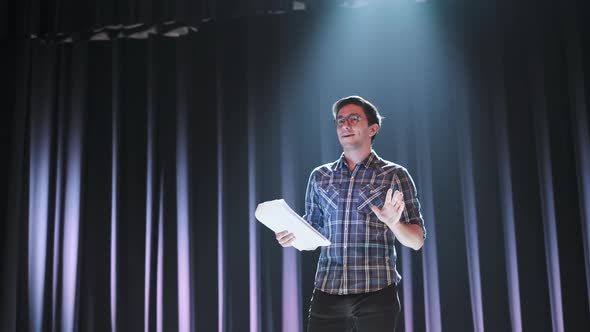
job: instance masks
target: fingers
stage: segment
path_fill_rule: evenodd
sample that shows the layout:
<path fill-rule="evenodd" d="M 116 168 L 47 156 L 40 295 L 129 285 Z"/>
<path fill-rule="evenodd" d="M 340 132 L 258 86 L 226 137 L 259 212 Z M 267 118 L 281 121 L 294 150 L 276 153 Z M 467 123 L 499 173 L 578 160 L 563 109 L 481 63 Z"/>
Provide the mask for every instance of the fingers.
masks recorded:
<path fill-rule="evenodd" d="M 281 231 L 283 232 L 276 233 L 276 238 L 280 245 L 284 247 L 290 247 L 295 239 L 295 238 L 294 234 L 287 231 Z"/>
<path fill-rule="evenodd" d="M 398 203 L 394 205 L 395 210 L 396 212 L 401 214 L 404 210 L 405 208 L 405 204 L 403 200 Z"/>
<path fill-rule="evenodd" d="M 278 240 L 288 234 L 288 231 L 283 231 L 276 233 L 276 239 Z"/>
<path fill-rule="evenodd" d="M 393 201 L 403 201 L 403 193 L 397 190 L 396 190 L 393 196 Z M 390 190 L 392 190 L 391 188 Z"/>
<path fill-rule="evenodd" d="M 392 200 L 391 204 L 392 203 L 394 207 L 394 211 L 401 214 L 403 211 L 405 207 L 405 203 L 403 197 L 403 193 L 399 191 L 396 190 L 394 194 Z M 389 189 L 390 191 L 393 189 Z"/>
<path fill-rule="evenodd" d="M 386 194 L 385 203 L 396 203 L 394 202 L 399 201 L 403 200 L 403 193 L 397 190 L 394 192 L 393 193 L 393 189 L 389 188 Z"/>

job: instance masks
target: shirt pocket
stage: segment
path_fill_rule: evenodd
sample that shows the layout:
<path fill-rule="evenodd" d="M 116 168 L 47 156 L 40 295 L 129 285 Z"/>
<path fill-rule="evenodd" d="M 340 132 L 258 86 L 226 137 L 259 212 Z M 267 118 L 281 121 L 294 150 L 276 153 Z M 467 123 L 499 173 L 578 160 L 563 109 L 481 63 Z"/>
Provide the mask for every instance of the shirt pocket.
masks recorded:
<path fill-rule="evenodd" d="M 334 185 L 330 184 L 318 184 L 318 192 L 320 196 L 325 202 L 326 204 L 324 205 L 326 208 L 324 212 L 331 214 L 332 211 L 337 209 L 338 205 L 339 191 Z"/>
<path fill-rule="evenodd" d="M 374 205 L 380 208 L 383 207 L 386 194 L 388 187 L 384 185 L 377 185 L 369 184 L 362 188 L 361 189 L 359 195 L 360 199 L 358 207 L 358 212 L 365 215 L 372 213 L 371 207 Z"/>

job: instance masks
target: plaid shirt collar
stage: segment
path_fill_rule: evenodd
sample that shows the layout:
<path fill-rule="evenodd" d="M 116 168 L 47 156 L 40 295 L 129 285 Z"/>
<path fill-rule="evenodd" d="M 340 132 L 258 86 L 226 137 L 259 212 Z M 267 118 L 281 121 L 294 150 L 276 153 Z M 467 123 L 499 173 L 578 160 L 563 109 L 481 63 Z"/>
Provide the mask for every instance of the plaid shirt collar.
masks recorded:
<path fill-rule="evenodd" d="M 369 168 L 373 167 L 377 170 L 382 170 L 380 165 L 384 162 L 382 160 L 373 149 L 369 155 L 369 156 L 359 163 L 360 166 L 364 166 L 365 168 Z M 332 171 L 341 170 L 343 166 L 347 164 L 347 163 L 343 152 L 339 159 L 334 163 L 332 167 Z"/>

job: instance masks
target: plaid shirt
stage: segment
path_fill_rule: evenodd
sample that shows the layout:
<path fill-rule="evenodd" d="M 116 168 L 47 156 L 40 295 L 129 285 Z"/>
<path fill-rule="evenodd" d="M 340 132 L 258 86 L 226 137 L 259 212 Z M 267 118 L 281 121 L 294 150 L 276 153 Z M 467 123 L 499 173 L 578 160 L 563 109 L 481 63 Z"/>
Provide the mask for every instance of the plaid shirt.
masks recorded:
<path fill-rule="evenodd" d="M 421 225 L 425 235 L 424 222 L 421 213 L 415 185 L 406 168 L 379 158 L 373 150 L 370 155 L 350 171 L 343 155 L 335 162 L 317 167 L 311 174 L 306 193 L 305 212 L 304 219 L 331 241 L 331 246 L 322 247 L 315 278 L 315 287 L 324 292 L 341 295 L 362 293 L 375 291 L 402 280 L 396 269 L 396 253 L 394 245 L 395 236 L 385 223 L 379 220 L 371 210 L 372 204 L 382 208 L 389 187 L 404 193 L 405 209 L 400 219 L 401 223 Z"/>

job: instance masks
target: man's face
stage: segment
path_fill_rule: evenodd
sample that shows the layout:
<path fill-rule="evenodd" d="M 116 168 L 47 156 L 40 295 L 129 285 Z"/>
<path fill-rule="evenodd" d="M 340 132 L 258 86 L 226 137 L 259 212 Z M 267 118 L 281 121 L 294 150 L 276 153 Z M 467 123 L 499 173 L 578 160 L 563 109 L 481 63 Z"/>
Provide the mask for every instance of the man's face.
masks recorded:
<path fill-rule="evenodd" d="M 344 150 L 354 150 L 365 147 L 371 147 L 371 137 L 377 133 L 379 127 L 378 124 L 368 125 L 368 121 L 362 107 L 352 104 L 348 104 L 341 108 L 336 118 L 337 126 L 337 133 L 339 141 Z M 358 116 L 358 122 L 354 123 L 356 119 Z M 339 119 L 341 123 L 339 124 Z"/>

